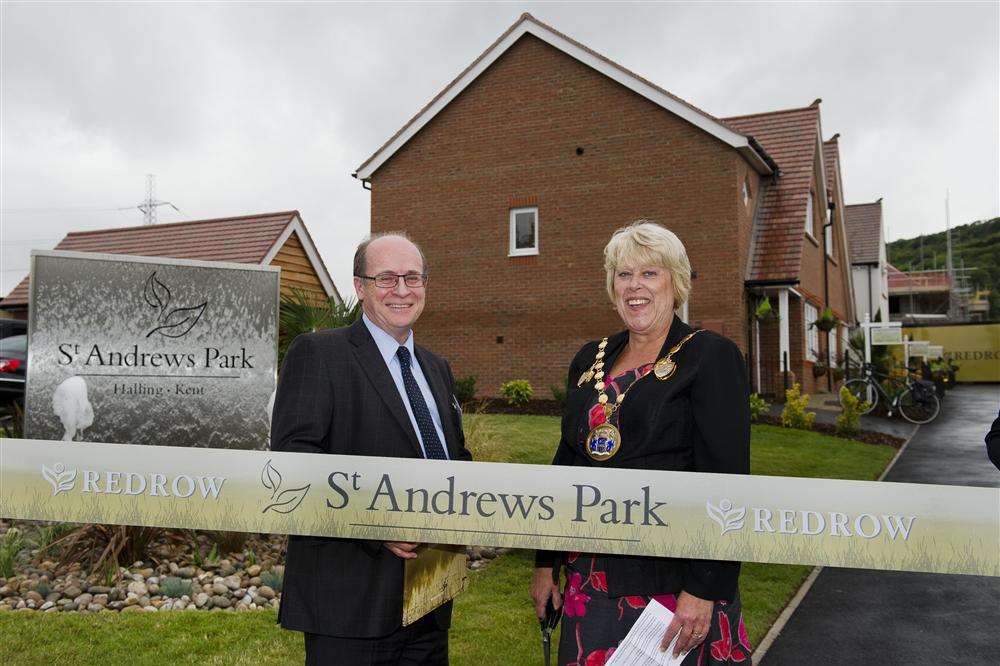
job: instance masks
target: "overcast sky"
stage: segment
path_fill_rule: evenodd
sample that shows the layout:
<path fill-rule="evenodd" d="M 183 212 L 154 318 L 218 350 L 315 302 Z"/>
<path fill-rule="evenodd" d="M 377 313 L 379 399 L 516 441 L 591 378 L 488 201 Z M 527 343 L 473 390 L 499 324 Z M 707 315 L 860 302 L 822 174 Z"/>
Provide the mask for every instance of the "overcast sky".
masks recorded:
<path fill-rule="evenodd" d="M 821 96 L 824 139 L 839 131 L 847 203 L 867 202 L 883 196 L 890 240 L 943 229 L 945 188 L 950 188 L 952 224 L 1000 215 L 998 4 L 745 3 L 741 4 L 396 4 L 298 3 L 22 4 L 2 3 L 2 295 L 26 274 L 30 248 L 51 249 L 66 232 L 142 224 L 141 212 L 117 209 L 143 200 L 146 173 L 157 174 L 157 197 L 173 202 L 182 212 L 159 208 L 161 222 L 299 209 L 341 292 L 348 296 L 352 247 L 369 231 L 369 193 L 349 174 L 526 11 L 717 117 L 802 106 Z"/>

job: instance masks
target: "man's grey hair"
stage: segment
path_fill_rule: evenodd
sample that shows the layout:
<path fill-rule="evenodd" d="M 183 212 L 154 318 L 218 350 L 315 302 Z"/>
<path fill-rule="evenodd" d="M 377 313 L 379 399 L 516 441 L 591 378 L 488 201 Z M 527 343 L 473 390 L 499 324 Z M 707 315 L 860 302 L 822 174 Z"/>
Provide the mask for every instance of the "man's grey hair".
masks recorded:
<path fill-rule="evenodd" d="M 366 255 L 368 247 L 373 241 L 386 237 L 398 237 L 408 241 L 416 247 L 420 256 L 423 268 L 422 271 L 425 276 L 428 272 L 428 267 L 426 258 L 420 246 L 404 231 L 393 231 L 369 234 L 358 246 L 354 255 L 353 266 L 353 276 L 360 276 L 367 275 L 367 260 Z"/>

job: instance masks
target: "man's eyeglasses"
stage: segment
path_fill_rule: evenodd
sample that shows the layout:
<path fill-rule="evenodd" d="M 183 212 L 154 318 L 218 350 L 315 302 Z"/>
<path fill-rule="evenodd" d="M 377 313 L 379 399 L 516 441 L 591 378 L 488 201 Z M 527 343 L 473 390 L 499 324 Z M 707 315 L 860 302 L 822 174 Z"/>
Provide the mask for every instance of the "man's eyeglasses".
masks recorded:
<path fill-rule="evenodd" d="M 426 286 L 428 275 L 411 273 L 405 274 L 398 274 L 386 272 L 374 276 L 362 275 L 354 275 L 359 278 L 374 281 L 376 287 L 387 289 L 394 288 L 398 285 L 399 280 L 402 279 L 405 285 L 410 288 L 418 288 Z"/>

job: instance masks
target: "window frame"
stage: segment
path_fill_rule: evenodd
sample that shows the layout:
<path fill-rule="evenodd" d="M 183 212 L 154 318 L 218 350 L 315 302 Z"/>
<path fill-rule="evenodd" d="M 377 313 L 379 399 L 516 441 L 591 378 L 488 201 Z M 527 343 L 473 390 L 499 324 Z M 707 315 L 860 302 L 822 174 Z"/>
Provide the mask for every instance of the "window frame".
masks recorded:
<path fill-rule="evenodd" d="M 819 316 L 819 309 L 814 305 L 808 301 L 804 301 L 803 310 L 805 354 L 806 360 L 813 362 L 819 361 L 819 330 L 813 325 Z M 810 321 L 810 314 L 812 318 Z"/>
<path fill-rule="evenodd" d="M 807 203 L 804 232 L 815 241 L 816 237 L 814 232 L 815 228 L 815 207 L 814 203 L 815 195 L 811 189 L 807 199 Z"/>
<path fill-rule="evenodd" d="M 829 225 L 824 224 L 824 234 L 825 254 L 831 259 L 835 259 L 834 245 L 833 240 L 834 236 L 833 231 L 835 223 L 835 217 L 832 210 L 830 211 L 829 220 L 828 219 Z"/>
<path fill-rule="evenodd" d="M 540 219 L 538 206 L 523 206 L 509 209 L 509 257 L 524 256 L 533 256 L 539 254 L 540 240 Z M 516 218 L 518 214 L 525 213 L 530 212 L 534 214 L 534 246 L 527 248 L 517 248 L 516 243 Z"/>

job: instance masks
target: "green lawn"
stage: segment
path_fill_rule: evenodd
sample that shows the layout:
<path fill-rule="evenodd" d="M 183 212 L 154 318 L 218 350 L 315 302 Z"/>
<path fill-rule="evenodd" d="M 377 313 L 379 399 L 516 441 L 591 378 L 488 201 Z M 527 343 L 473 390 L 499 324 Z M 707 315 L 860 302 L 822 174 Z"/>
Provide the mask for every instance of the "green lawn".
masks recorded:
<path fill-rule="evenodd" d="M 59 663 L 63 664 L 106 663 L 155 664 L 177 660 L 207 664 L 278 664 L 301 663 L 304 655 L 300 635 L 277 628 L 273 611 L 226 613 L 178 612 L 125 615 L 112 613 L 92 614 L 0 613 L 0 664 Z M 541 661 L 538 628 L 527 592 L 533 561 L 528 551 L 513 551 L 490 564 L 486 569 L 470 572 L 470 590 L 456 600 L 451 645 L 453 664 L 529 664 Z M 751 461 L 754 474 L 861 479 L 876 479 L 895 452 L 891 447 L 869 445 L 808 432 L 763 425 L 753 427 Z M 558 440 L 559 422 L 557 417 L 486 415 L 467 416 L 470 444 L 483 459 L 548 464 Z M 759 641 L 812 567 L 749 563 L 743 566 L 741 588 L 751 641 Z"/>

